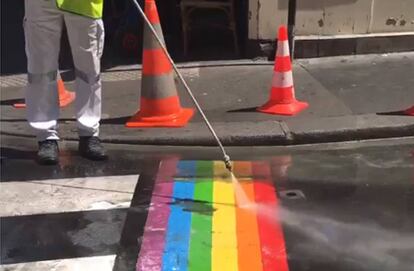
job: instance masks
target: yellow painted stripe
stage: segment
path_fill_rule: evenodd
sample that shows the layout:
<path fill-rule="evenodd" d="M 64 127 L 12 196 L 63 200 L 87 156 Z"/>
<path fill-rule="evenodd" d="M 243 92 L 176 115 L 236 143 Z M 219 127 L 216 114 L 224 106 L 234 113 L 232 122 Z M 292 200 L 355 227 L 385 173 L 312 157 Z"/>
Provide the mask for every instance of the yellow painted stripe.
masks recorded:
<path fill-rule="evenodd" d="M 236 214 L 234 190 L 230 177 L 222 162 L 214 162 L 214 177 L 215 175 L 213 186 L 213 206 L 215 210 L 212 221 L 212 228 L 213 232 L 212 241 L 212 271 L 238 271 L 238 265 L 237 235 L 236 228 Z"/>

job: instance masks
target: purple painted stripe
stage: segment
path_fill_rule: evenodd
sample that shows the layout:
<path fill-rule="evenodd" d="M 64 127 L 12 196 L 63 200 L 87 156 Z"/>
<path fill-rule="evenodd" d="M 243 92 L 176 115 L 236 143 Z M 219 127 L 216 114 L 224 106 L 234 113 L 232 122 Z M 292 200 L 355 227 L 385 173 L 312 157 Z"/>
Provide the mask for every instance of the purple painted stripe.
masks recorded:
<path fill-rule="evenodd" d="M 143 239 L 140 252 L 136 266 L 136 271 L 158 271 L 162 269 L 162 263 L 164 247 L 170 212 L 170 205 L 174 184 L 174 177 L 178 163 L 178 159 L 173 158 L 168 160 L 163 160 L 160 165 L 156 180 L 155 186 L 153 192 L 151 202 L 145 227 Z"/>

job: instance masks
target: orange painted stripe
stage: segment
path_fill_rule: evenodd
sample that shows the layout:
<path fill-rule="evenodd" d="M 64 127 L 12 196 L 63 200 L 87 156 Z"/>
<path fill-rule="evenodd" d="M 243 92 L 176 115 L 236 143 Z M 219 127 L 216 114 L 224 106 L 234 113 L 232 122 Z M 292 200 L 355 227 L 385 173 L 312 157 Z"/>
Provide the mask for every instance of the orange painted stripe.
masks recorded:
<path fill-rule="evenodd" d="M 287 72 L 292 70 L 292 68 L 290 56 L 286 56 L 282 57 L 278 56 L 276 59 L 274 69 L 275 72 Z"/>
<path fill-rule="evenodd" d="M 143 75 L 161 75 L 172 72 L 172 67 L 167 57 L 164 52 L 161 48 L 157 49 L 150 49 L 144 50 L 143 55 Z"/>
<path fill-rule="evenodd" d="M 239 178 L 251 178 L 252 176 L 252 169 L 251 162 L 247 161 L 238 161 L 234 163 L 234 168 L 235 176 Z"/>
<path fill-rule="evenodd" d="M 259 212 L 257 218 L 260 238 L 263 263 L 263 271 L 288 271 L 289 269 L 283 231 L 279 217 L 279 202 L 276 193 L 276 189 L 273 184 L 270 177 L 263 176 L 258 179 L 254 179 L 254 185 L 255 199 L 257 203 L 265 208 L 265 212 Z M 271 171 L 270 170 L 263 169 L 264 165 L 259 165 L 257 169 L 261 172 L 256 172 L 255 165 L 253 162 L 253 176 L 262 175 L 262 170 Z"/>
<path fill-rule="evenodd" d="M 238 261 L 239 271 L 263 270 L 262 262 L 260 243 L 258 232 L 258 226 L 255 212 L 247 209 L 237 208 L 236 210 L 238 249 Z M 251 177 L 252 173 L 251 162 L 236 162 L 234 165 L 234 171 L 237 177 L 242 178 Z M 251 180 L 240 180 L 242 188 L 245 192 L 247 197 L 250 201 L 254 202 L 254 187 Z"/>
<path fill-rule="evenodd" d="M 145 0 L 145 13 L 147 17 L 152 24 L 160 23 L 160 21 L 155 0 Z"/>

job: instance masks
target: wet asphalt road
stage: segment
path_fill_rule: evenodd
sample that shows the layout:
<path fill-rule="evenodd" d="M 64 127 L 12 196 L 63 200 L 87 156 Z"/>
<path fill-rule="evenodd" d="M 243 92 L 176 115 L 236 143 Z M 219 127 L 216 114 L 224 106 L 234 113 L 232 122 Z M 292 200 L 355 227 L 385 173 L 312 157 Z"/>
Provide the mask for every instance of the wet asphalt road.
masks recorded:
<path fill-rule="evenodd" d="M 216 148 L 177 148 L 150 146 L 107 145 L 111 161 L 100 163 L 87 161 L 77 155 L 75 143 L 65 142 L 61 144 L 61 162 L 59 166 L 46 167 L 38 166 L 31 159 L 35 156 L 32 140 L 3 137 L 1 152 L 2 159 L 1 172 L 1 270 L 49 270 L 53 266 L 57 270 L 134 270 L 142 243 L 148 211 L 160 162 L 170 159 L 183 160 L 220 160 L 220 155 Z M 258 161 L 269 164 L 271 180 L 279 200 L 279 210 L 275 218 L 280 224 L 285 247 L 288 270 L 294 271 L 317 270 L 414 270 L 414 160 L 414 138 L 381 141 L 331 144 L 295 147 L 231 148 L 229 152 L 234 160 L 247 162 Z"/>

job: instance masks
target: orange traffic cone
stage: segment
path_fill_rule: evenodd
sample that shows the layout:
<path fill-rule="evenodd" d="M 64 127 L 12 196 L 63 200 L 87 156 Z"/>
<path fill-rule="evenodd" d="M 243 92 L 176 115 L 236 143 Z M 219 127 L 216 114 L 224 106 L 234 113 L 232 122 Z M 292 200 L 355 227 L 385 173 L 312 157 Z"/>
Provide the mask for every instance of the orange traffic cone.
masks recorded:
<path fill-rule="evenodd" d="M 74 101 L 75 97 L 75 93 L 67 91 L 64 85 L 64 84 L 63 80 L 59 77 L 57 81 L 58 88 L 59 100 L 60 107 L 65 107 L 67 106 Z M 15 103 L 13 106 L 16 108 L 20 109 L 22 108 L 26 108 L 26 104 L 24 103 Z"/>
<path fill-rule="evenodd" d="M 70 92 L 66 90 L 64 83 L 62 79 L 59 79 L 57 82 L 58 86 L 59 100 L 60 107 L 64 107 L 68 105 L 74 101 L 76 97 L 76 96 L 74 92 Z"/>
<path fill-rule="evenodd" d="M 410 116 L 414 116 L 414 106 L 410 108 L 405 111 L 405 115 L 406 114 Z"/>
<path fill-rule="evenodd" d="M 293 81 L 292 68 L 290 56 L 287 29 L 284 25 L 279 28 L 279 33 L 277 50 L 274 69 L 274 73 L 271 92 L 269 101 L 265 104 L 257 109 L 260 112 L 271 114 L 284 115 L 295 115 L 308 107 L 308 103 L 296 100 Z"/>
<path fill-rule="evenodd" d="M 143 58 L 140 110 L 125 125 L 130 128 L 137 127 L 182 127 L 186 125 L 194 114 L 194 110 L 181 107 L 174 79 L 173 69 L 166 55 L 154 37 L 148 26 L 144 26 L 144 35 Z M 145 0 L 145 13 L 151 23 L 156 30 L 158 34 L 164 42 L 161 26 L 155 1 L 153 0 Z"/>

